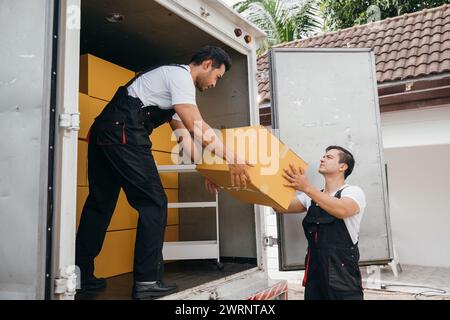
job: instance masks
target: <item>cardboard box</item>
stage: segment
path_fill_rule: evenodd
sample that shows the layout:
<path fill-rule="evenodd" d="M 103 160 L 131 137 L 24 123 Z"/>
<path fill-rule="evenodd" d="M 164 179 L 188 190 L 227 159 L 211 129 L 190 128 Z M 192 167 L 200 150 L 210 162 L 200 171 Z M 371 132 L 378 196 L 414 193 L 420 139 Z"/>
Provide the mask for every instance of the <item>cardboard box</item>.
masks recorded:
<path fill-rule="evenodd" d="M 82 139 L 86 139 L 89 130 L 95 119 L 102 111 L 108 102 L 100 99 L 94 98 L 80 92 L 79 97 L 79 102 L 80 124 L 80 129 L 78 135 L 78 137 Z"/>
<path fill-rule="evenodd" d="M 114 213 L 109 226 L 108 227 L 108 231 L 112 231 L 128 229 L 133 229 L 137 227 L 138 213 L 128 203 L 124 192 L 121 189 Z M 77 205 L 76 212 L 77 230 L 79 225 L 79 224 L 83 207 L 89 193 L 89 186 L 77 186 Z"/>
<path fill-rule="evenodd" d="M 197 165 L 197 170 L 203 175 L 220 186 L 237 200 L 248 203 L 264 205 L 280 209 L 287 209 L 295 194 L 295 190 L 284 186 L 288 181 L 283 177 L 284 169 L 289 167 L 289 164 L 293 164 L 297 168 L 301 167 L 304 171 L 308 167 L 307 163 L 282 143 L 263 126 L 247 127 L 221 130 L 224 142 L 231 150 L 235 150 L 240 156 L 254 165 L 254 167 L 250 167 L 248 171 L 251 178 L 251 183 L 247 185 L 247 188 L 238 190 L 232 187 L 230 174 L 228 165 L 215 156 L 207 157 L 203 157 L 203 163 Z"/>
<path fill-rule="evenodd" d="M 169 203 L 174 203 L 178 202 L 178 196 L 179 190 L 177 189 L 164 189 L 165 192 L 167 196 L 168 202 Z"/>
<path fill-rule="evenodd" d="M 95 277 L 109 277 L 132 272 L 133 268 L 134 248 L 136 233 L 136 229 L 132 230 L 112 231 L 106 232 L 106 235 L 101 252 L 94 261 L 95 265 Z"/>
<path fill-rule="evenodd" d="M 163 152 L 152 150 L 151 152 L 155 161 L 156 165 L 174 165 L 178 164 L 178 155 L 173 153 Z"/>
<path fill-rule="evenodd" d="M 179 225 L 179 209 L 177 208 L 170 208 L 172 209 L 168 209 L 167 226 L 174 225 Z"/>
<path fill-rule="evenodd" d="M 178 177 L 179 179 L 178 173 L 174 172 L 167 172 L 165 173 L 161 173 L 159 174 L 161 179 L 162 184 L 165 189 L 167 188 L 170 189 L 178 189 L 179 187 L 179 182 Z"/>
<path fill-rule="evenodd" d="M 128 229 L 132 229 L 137 227 L 138 216 L 138 212 L 128 203 L 126 196 L 123 190 L 120 190 L 119 197 L 115 209 L 114 213 L 109 226 L 108 227 L 108 231 L 121 230 Z"/>
<path fill-rule="evenodd" d="M 165 230 L 164 242 L 175 242 L 179 241 L 179 226 L 177 225 L 175 226 L 167 226 Z"/>
<path fill-rule="evenodd" d="M 101 99 L 106 101 L 110 101 L 119 87 L 125 84 L 135 76 L 135 72 L 131 71 L 112 63 L 89 54 L 85 54 L 80 57 L 80 67 L 79 90 L 83 93 L 95 98 Z"/>
<path fill-rule="evenodd" d="M 88 144 L 87 142 L 82 140 L 78 140 L 77 169 L 77 186 L 87 186 L 88 184 L 88 175 L 87 168 L 88 160 L 87 156 L 88 150 Z"/>
<path fill-rule="evenodd" d="M 78 132 L 78 137 L 84 139 L 86 138 L 89 129 L 91 125 L 89 118 L 90 118 L 89 113 L 89 96 L 85 94 L 79 92 L 78 108 L 80 115 L 80 129 Z"/>
<path fill-rule="evenodd" d="M 82 210 L 89 193 L 89 188 L 86 186 L 78 186 L 77 189 L 77 193 L 76 198 L 77 196 L 76 204 L 77 202 L 76 211 L 76 227 L 78 230 L 78 228 L 80 221 Z"/>
<path fill-rule="evenodd" d="M 158 151 L 175 152 L 174 148 L 177 144 L 176 140 L 172 140 L 172 135 L 173 131 L 169 124 L 166 123 L 153 130 L 152 134 L 150 135 L 150 139 L 152 143 L 152 150 Z"/>

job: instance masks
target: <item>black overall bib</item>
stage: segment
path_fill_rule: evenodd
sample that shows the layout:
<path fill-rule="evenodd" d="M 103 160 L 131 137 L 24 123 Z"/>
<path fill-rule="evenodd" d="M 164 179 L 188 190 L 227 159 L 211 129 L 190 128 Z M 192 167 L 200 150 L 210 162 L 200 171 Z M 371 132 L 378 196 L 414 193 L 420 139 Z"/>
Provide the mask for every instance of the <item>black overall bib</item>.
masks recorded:
<path fill-rule="evenodd" d="M 169 121 L 175 113 L 174 109 L 164 110 L 156 106 L 144 106 L 140 99 L 129 96 L 126 88 L 139 77 L 135 77 L 126 85 L 119 88 L 113 98 L 97 118 L 91 128 L 88 138 L 88 166 L 89 194 L 83 209 L 76 239 L 76 263 L 80 268 L 82 279 L 89 279 L 93 277 L 94 267 L 94 258 L 100 253 L 109 223 L 114 212 L 120 189 L 123 188 L 129 204 L 139 212 L 134 255 L 134 281 L 156 281 L 161 280 L 163 273 L 163 261 L 162 252 L 167 215 L 167 199 L 151 151 L 151 143 L 149 136 L 153 129 Z M 184 67 L 176 65 L 188 71 Z"/>
<path fill-rule="evenodd" d="M 353 243 L 343 220 L 333 217 L 321 208 L 313 201 L 312 202 L 302 223 L 305 234 L 308 241 L 308 252 L 305 261 L 306 268 L 303 283 L 305 290 L 305 300 L 363 300 L 363 293 L 361 275 L 358 264 L 359 258 L 359 252 L 358 245 Z M 340 199 L 342 190 L 337 191 L 335 197 Z"/>

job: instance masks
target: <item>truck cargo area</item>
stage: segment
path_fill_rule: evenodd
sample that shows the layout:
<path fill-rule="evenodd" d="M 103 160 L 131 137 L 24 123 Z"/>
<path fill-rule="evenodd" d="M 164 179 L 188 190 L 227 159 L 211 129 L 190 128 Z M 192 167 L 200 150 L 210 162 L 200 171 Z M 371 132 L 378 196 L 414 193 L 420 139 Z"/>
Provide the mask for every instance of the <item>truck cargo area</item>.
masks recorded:
<path fill-rule="evenodd" d="M 178 288 L 174 294 L 180 294 L 189 289 L 227 277 L 255 267 L 252 261 L 245 261 L 223 262 L 223 269 L 219 270 L 213 262 L 206 260 L 182 260 L 165 264 L 165 271 L 164 282 L 177 284 Z M 127 274 L 119 275 L 108 279 L 108 286 L 105 291 L 97 292 L 81 292 L 76 295 L 76 300 L 126 300 L 131 299 L 131 293 L 133 282 L 132 273 Z"/>
<path fill-rule="evenodd" d="M 230 54 L 234 65 L 215 88 L 201 93 L 197 91 L 197 102 L 204 119 L 211 127 L 220 129 L 251 125 L 250 114 L 249 81 L 248 68 L 249 58 L 154 1 L 84 0 L 81 4 L 81 18 L 80 57 L 88 54 L 136 73 L 159 65 L 177 63 L 188 64 L 192 54 L 205 45 L 215 45 L 223 48 Z M 253 205 L 241 203 L 220 191 L 218 198 L 206 192 L 202 175 L 192 171 L 177 173 L 176 184 L 164 185 L 170 203 L 217 203 L 217 208 L 212 206 L 192 207 L 173 206 L 168 212 L 173 218 L 166 230 L 165 248 L 171 245 L 170 253 L 173 258 L 167 259 L 163 281 L 177 284 L 181 291 L 229 276 L 257 266 L 257 257 L 255 221 L 255 209 Z M 129 299 L 133 282 L 131 265 L 136 225 L 118 225 L 109 229 L 101 255 L 103 273 L 95 276 L 107 276 L 108 284 L 106 291 L 96 294 L 77 294 L 77 299 Z M 219 245 L 219 260 L 202 255 L 202 247 L 195 248 L 196 243 Z M 77 212 L 80 213 L 89 187 L 78 183 Z M 79 135 L 79 155 L 78 171 L 84 160 L 80 160 L 80 154 L 86 151 L 85 139 Z M 85 97 L 96 99 L 105 105 L 108 100 L 101 97 L 90 97 L 89 93 L 85 93 Z M 161 155 L 170 154 L 168 150 L 151 150 Z M 150 138 L 157 140 L 157 135 L 167 131 L 158 131 Z M 121 210 L 121 205 L 117 205 L 116 211 Z M 84 113 L 80 107 L 81 119 Z M 80 82 L 80 92 L 83 86 Z"/>

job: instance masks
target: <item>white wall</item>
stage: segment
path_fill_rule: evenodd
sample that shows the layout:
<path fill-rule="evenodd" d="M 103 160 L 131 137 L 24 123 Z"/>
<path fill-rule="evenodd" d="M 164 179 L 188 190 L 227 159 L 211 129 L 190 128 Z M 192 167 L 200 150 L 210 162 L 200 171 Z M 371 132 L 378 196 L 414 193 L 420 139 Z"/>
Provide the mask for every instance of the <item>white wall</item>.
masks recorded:
<path fill-rule="evenodd" d="M 388 165 L 388 174 L 391 223 L 394 245 L 399 256 L 400 263 L 416 265 L 450 267 L 450 154 L 450 144 L 434 146 L 399 148 L 385 150 L 385 159 Z"/>
<path fill-rule="evenodd" d="M 383 142 L 388 170 L 392 232 L 395 246 L 401 263 L 418 265 L 450 267 L 450 250 L 447 246 L 450 242 L 450 169 L 449 165 L 450 149 L 450 106 L 439 107 L 383 113 L 381 119 Z"/>
<path fill-rule="evenodd" d="M 426 108 L 420 109 L 381 113 L 381 121 L 384 149 L 404 147 L 432 145 L 437 145 L 450 144 L 450 105 L 444 107 Z"/>

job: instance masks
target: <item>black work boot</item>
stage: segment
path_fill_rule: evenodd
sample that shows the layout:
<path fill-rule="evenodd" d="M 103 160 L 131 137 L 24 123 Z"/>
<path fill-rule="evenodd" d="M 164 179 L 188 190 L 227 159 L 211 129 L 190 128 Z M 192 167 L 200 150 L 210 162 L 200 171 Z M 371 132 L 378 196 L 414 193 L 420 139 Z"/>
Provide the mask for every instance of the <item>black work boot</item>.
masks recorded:
<path fill-rule="evenodd" d="M 94 276 L 81 280 L 81 288 L 78 290 L 82 292 L 89 291 L 101 291 L 105 289 L 107 285 L 107 282 L 105 278 L 97 278 Z"/>
<path fill-rule="evenodd" d="M 153 284 L 144 284 L 137 282 L 134 284 L 132 292 L 132 299 L 138 299 L 155 298 L 164 296 L 174 292 L 177 288 L 177 285 L 173 284 L 165 284 L 161 281 L 157 281 Z"/>

